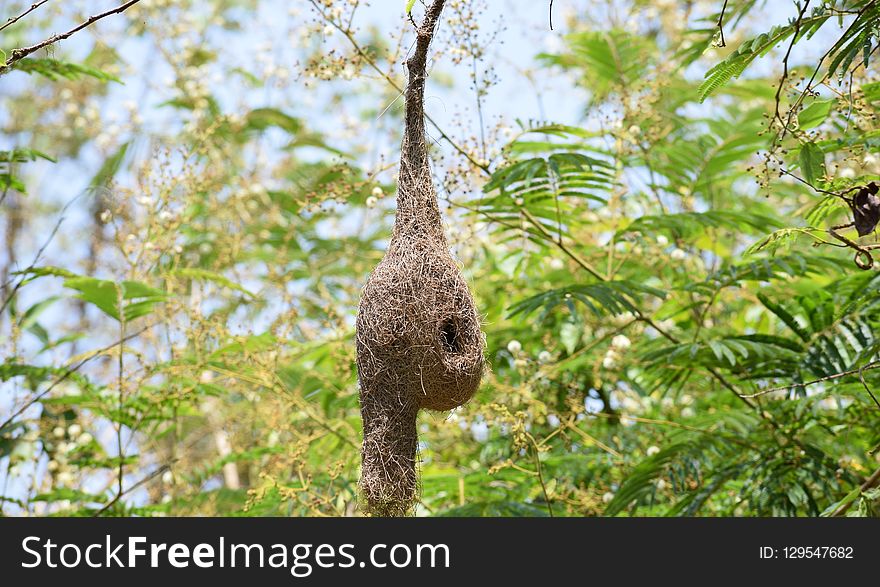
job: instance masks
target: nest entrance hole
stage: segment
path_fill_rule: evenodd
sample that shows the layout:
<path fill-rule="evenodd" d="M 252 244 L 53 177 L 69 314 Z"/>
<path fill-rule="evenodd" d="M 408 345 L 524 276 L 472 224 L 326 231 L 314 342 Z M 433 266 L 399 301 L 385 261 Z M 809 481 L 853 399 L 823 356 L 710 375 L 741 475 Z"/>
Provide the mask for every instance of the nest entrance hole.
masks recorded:
<path fill-rule="evenodd" d="M 450 353 L 458 353 L 462 352 L 461 341 L 455 321 L 451 318 L 448 318 L 442 322 L 440 328 L 440 340 L 444 350 Z"/>

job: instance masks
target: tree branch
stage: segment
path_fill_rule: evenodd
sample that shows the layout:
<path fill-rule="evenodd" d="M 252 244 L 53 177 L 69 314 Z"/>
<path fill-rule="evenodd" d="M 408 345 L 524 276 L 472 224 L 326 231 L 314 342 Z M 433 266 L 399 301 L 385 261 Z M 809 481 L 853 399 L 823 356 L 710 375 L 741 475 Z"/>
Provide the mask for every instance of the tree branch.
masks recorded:
<path fill-rule="evenodd" d="M 877 469 L 860 487 L 860 492 L 866 491 L 880 482 L 880 469 Z M 837 517 L 843 515 L 850 507 L 855 500 L 853 499 L 841 505 L 831 513 L 830 517 Z"/>
<path fill-rule="evenodd" d="M 726 43 L 724 35 L 723 26 L 723 21 L 728 4 L 728 0 L 724 0 L 724 2 L 716 25 L 718 29 L 720 34 L 720 38 L 719 42 L 718 47 L 726 47 Z"/>
<path fill-rule="evenodd" d="M 14 17 L 10 17 L 0 28 L 0 32 L 26 16 L 47 2 L 49 0 L 41 0 L 34 3 L 26 10 L 22 13 Z"/>
<path fill-rule="evenodd" d="M 876 360 L 866 364 L 859 368 L 834 374 L 809 381 L 778 387 L 766 389 L 760 391 L 752 394 L 743 395 L 740 397 L 749 398 L 755 398 L 775 392 L 789 390 L 795 388 L 803 389 L 812 385 L 841 378 L 852 375 L 858 375 L 863 379 L 862 373 L 867 370 L 880 368 L 880 360 Z"/>
<path fill-rule="evenodd" d="M 10 56 L 4 64 L 0 66 L 0 76 L 12 70 L 13 65 L 34 52 L 68 38 L 77 32 L 108 16 L 121 13 L 141 0 L 131 0 L 118 7 L 93 16 L 67 32 L 53 35 L 37 44 L 12 50 Z"/>

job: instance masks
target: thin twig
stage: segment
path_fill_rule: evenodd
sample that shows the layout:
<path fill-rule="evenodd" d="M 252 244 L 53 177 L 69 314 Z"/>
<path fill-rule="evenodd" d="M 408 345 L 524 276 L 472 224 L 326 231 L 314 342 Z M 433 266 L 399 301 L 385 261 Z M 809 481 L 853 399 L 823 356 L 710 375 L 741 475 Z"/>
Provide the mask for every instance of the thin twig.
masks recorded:
<path fill-rule="evenodd" d="M 855 226 L 853 221 L 849 223 L 833 226 L 827 230 L 830 235 L 842 242 L 847 246 L 855 250 L 854 262 L 860 269 L 867 270 L 871 269 L 874 264 L 873 257 L 869 251 L 880 247 L 880 244 L 868 245 L 860 245 L 835 231 Z"/>
<path fill-rule="evenodd" d="M 529 435 L 529 439 L 532 443 L 534 459 L 537 473 L 537 476 L 542 489 L 545 500 L 550 518 L 554 517 L 551 500 L 547 489 L 543 474 L 542 466 L 540 460 L 538 446 L 534 438 Z"/>
<path fill-rule="evenodd" d="M 810 0 L 806 0 L 798 15 L 795 25 L 795 30 L 782 62 L 783 64 L 783 71 L 775 95 L 775 119 L 784 124 L 780 138 L 784 137 L 787 130 L 787 123 L 783 123 L 779 110 L 782 90 L 789 74 L 788 61 L 793 48 L 797 41 L 804 15 L 809 5 Z M 790 123 L 790 116 L 788 121 Z"/>
<path fill-rule="evenodd" d="M 17 16 L 9 18 L 6 23 L 0 26 L 0 32 L 26 16 L 47 2 L 49 0 L 41 0 L 34 3 L 26 10 L 22 13 Z"/>
<path fill-rule="evenodd" d="M 724 2 L 716 25 L 718 29 L 720 34 L 720 38 L 719 42 L 718 47 L 726 47 L 726 43 L 724 35 L 723 26 L 723 21 L 728 4 L 728 0 L 724 0 Z"/>
<path fill-rule="evenodd" d="M 175 459 L 167 463 L 163 464 L 149 474 L 126 489 L 124 490 L 120 489 L 114 497 L 104 506 L 94 514 L 94 517 L 99 517 L 117 503 L 122 497 L 169 470 L 171 466 L 177 459 Z"/>
<path fill-rule="evenodd" d="M 861 493 L 870 489 L 880 481 L 880 467 L 859 487 Z M 831 513 L 830 517 L 837 517 L 844 514 L 855 500 L 853 499 L 835 509 L 835 511 Z"/>
<path fill-rule="evenodd" d="M 601 281 L 606 281 L 606 278 L 596 269 L 586 261 L 581 258 L 573 251 L 566 246 L 562 240 L 556 238 L 526 209 L 522 207 L 521 211 L 523 215 L 533 226 L 539 230 L 544 237 L 555 245 L 568 256 L 586 271 Z"/>
<path fill-rule="evenodd" d="M 856 374 L 861 375 L 865 371 L 880 368 L 880 360 L 876 360 L 866 364 L 860 368 L 842 372 L 805 382 L 795 383 L 789 385 L 761 390 L 761 391 L 751 394 L 740 395 L 741 397 L 748 398 L 755 398 L 775 392 L 790 390 L 795 388 L 802 389 L 820 383 L 837 379 Z"/>
<path fill-rule="evenodd" d="M 53 35 L 37 44 L 12 50 L 10 56 L 4 64 L 0 66 L 0 75 L 10 72 L 14 64 L 31 54 L 43 48 L 68 38 L 77 32 L 108 16 L 121 13 L 141 0 L 130 0 L 118 7 L 93 16 L 88 19 L 67 32 Z"/>
<path fill-rule="evenodd" d="M 863 386 L 865 390 L 874 402 L 877 407 L 880 408 L 880 403 L 874 395 L 870 388 L 865 380 L 863 373 L 865 369 L 865 366 L 859 369 L 858 373 L 860 381 Z"/>

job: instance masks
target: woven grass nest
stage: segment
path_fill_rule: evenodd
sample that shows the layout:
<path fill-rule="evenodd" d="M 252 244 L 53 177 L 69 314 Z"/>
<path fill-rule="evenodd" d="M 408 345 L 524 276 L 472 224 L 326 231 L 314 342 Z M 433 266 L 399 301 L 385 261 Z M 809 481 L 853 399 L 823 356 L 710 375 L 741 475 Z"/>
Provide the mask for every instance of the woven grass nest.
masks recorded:
<path fill-rule="evenodd" d="M 427 153 L 423 108 L 427 53 L 444 1 L 434 0 L 418 28 L 416 47 L 407 62 L 409 79 L 405 94 L 406 114 L 401 156 L 395 225 L 386 254 L 369 277 L 363 289 L 356 321 L 356 349 L 363 431 L 361 490 L 368 514 L 383 516 L 403 516 L 411 513 L 418 493 L 416 420 L 419 409 L 446 411 L 466 403 L 476 392 L 484 366 L 484 340 L 476 307 L 466 282 L 449 251 L 442 224 Z"/>

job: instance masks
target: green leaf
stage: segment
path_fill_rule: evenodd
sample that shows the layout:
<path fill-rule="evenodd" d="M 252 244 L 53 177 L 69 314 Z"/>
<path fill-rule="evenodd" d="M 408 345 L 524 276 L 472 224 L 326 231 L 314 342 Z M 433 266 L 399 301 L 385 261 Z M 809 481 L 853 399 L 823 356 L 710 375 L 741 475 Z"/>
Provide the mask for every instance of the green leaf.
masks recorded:
<path fill-rule="evenodd" d="M 778 220 L 765 215 L 745 212 L 720 211 L 712 210 L 705 212 L 690 212 L 656 215 L 646 215 L 638 218 L 617 233 L 618 236 L 632 232 L 647 234 L 665 233 L 677 238 L 691 238 L 702 234 L 706 228 L 722 228 L 740 232 L 762 233 L 766 232 L 767 228 L 782 227 L 782 223 Z"/>
<path fill-rule="evenodd" d="M 130 143 L 126 142 L 119 147 L 114 154 L 106 159 L 99 170 L 95 175 L 90 182 L 91 189 L 102 187 L 106 187 L 118 172 L 122 165 L 129 147 Z"/>
<path fill-rule="evenodd" d="M 405 10 L 406 14 L 410 14 L 414 5 L 416 0 L 407 0 L 406 7 L 405 5 Z"/>
<path fill-rule="evenodd" d="M 35 161 L 38 159 L 44 159 L 54 163 L 58 161 L 51 156 L 38 150 L 27 148 L 15 148 L 8 151 L 0 151 L 0 162 L 4 162 L 23 163 Z"/>
<path fill-rule="evenodd" d="M 271 127 L 279 128 L 286 131 L 291 134 L 297 134 L 303 127 L 301 120 L 291 116 L 275 108 L 258 108 L 249 112 L 247 116 L 245 126 L 249 129 L 259 131 L 265 130 Z"/>
<path fill-rule="evenodd" d="M 638 299 L 640 295 L 648 295 L 663 299 L 665 293 L 661 290 L 641 284 L 627 281 L 608 281 L 585 285 L 576 285 L 544 292 L 521 301 L 511 307 L 510 318 L 519 314 L 528 314 L 543 308 L 540 318 L 544 318 L 558 305 L 565 304 L 573 315 L 577 314 L 575 302 L 583 303 L 595 316 L 615 315 L 627 312 L 638 312 Z"/>
<path fill-rule="evenodd" d="M 747 256 L 763 251 L 773 253 L 781 247 L 789 247 L 793 245 L 799 236 L 812 234 L 815 230 L 813 227 L 792 227 L 780 229 L 774 232 L 750 246 L 742 255 Z"/>
<path fill-rule="evenodd" d="M 115 282 L 101 280 L 90 277 L 80 277 L 68 278 L 64 283 L 65 287 L 77 290 L 81 293 L 77 297 L 96 306 L 106 314 L 118 320 L 119 318 L 118 298 L 122 293 L 118 291 Z"/>
<path fill-rule="evenodd" d="M 808 183 L 813 184 L 818 178 L 825 176 L 824 157 L 824 153 L 820 147 L 811 141 L 803 144 L 800 150 L 799 159 L 799 164 L 804 178 Z"/>
<path fill-rule="evenodd" d="M 143 316 L 150 312 L 155 304 L 164 300 L 166 296 L 163 292 L 139 282 L 131 281 L 124 281 L 120 283 L 88 277 L 79 276 L 67 279 L 64 283 L 65 287 L 76 290 L 80 292 L 77 297 L 96 306 L 107 315 L 117 320 L 120 320 L 119 302 L 121 297 L 123 302 L 124 316 L 127 321 Z"/>
<path fill-rule="evenodd" d="M 765 54 L 797 31 L 795 42 L 811 35 L 827 21 L 830 15 L 824 14 L 805 18 L 799 23 L 792 23 L 782 26 L 777 26 L 766 33 L 762 33 L 755 38 L 743 42 L 738 49 L 706 72 L 704 81 L 697 90 L 701 102 L 731 80 L 740 76 L 743 72 L 756 58 Z"/>
<path fill-rule="evenodd" d="M 819 100 L 815 101 L 798 114 L 798 122 L 800 129 L 805 130 L 814 128 L 822 123 L 827 117 L 831 111 L 836 99 L 830 99 L 826 100 Z"/>
<path fill-rule="evenodd" d="M 20 322 L 19 327 L 23 329 L 26 329 L 35 324 L 39 316 L 43 311 L 60 298 L 60 296 L 52 296 L 32 305 L 23 315 Z"/>
<path fill-rule="evenodd" d="M 8 173 L 2 173 L 0 176 L 0 191 L 4 191 L 10 189 L 17 191 L 23 194 L 27 194 L 25 184 L 18 178 Z"/>
<path fill-rule="evenodd" d="M 82 64 L 46 59 L 24 59 L 13 64 L 12 68 L 30 74 L 38 74 L 55 81 L 62 79 L 76 80 L 84 76 L 92 77 L 101 81 L 122 83 L 119 78 L 93 67 Z"/>
<path fill-rule="evenodd" d="M 250 297 L 255 297 L 255 295 L 243 286 L 215 272 L 198 268 L 178 268 L 170 271 L 169 274 L 185 278 L 210 281 L 222 286 L 238 291 L 245 294 Z"/>
<path fill-rule="evenodd" d="M 635 83 L 645 76 L 657 53 L 652 40 L 645 36 L 635 35 L 623 30 L 614 29 L 602 31 L 588 31 L 568 35 L 566 39 L 569 51 L 559 55 L 541 53 L 537 58 L 543 61 L 567 69 L 575 69 L 582 77 L 582 85 L 590 91 L 592 103 L 600 101 L 612 93 Z"/>

